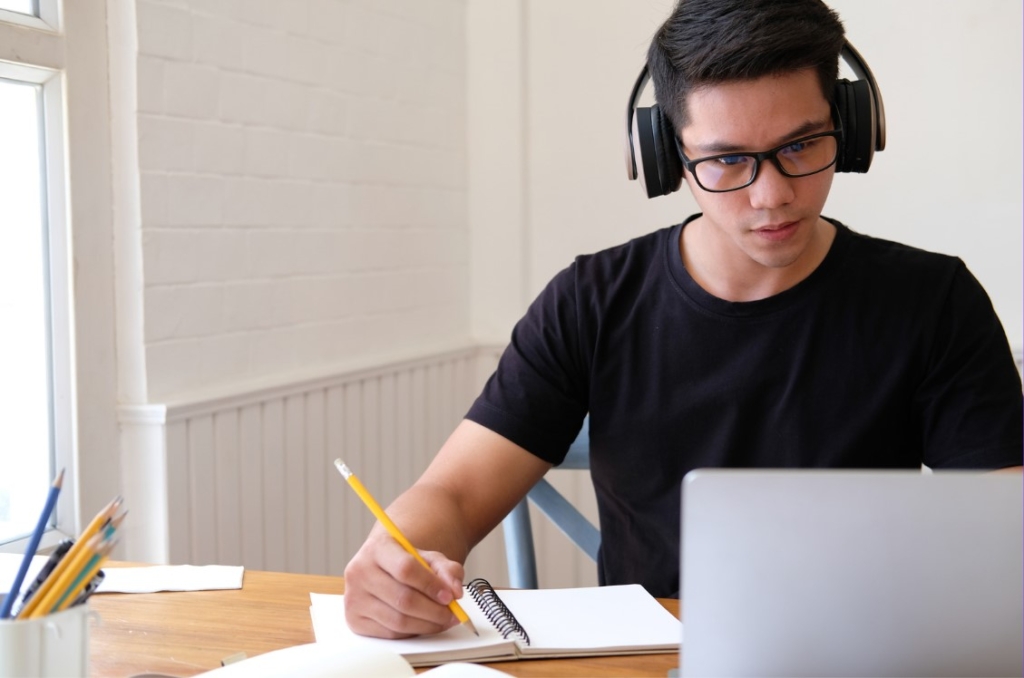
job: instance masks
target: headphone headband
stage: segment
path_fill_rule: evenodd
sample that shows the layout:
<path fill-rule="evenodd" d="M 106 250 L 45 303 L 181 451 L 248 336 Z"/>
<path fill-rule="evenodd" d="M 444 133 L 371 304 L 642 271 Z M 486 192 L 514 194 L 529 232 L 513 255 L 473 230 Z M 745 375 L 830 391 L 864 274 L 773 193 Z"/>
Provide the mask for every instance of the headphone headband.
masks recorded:
<path fill-rule="evenodd" d="M 646 60 L 634 85 L 627 105 L 626 122 L 626 144 L 625 148 L 628 180 L 637 180 L 637 170 L 634 150 L 633 129 L 633 123 L 636 105 L 645 86 L 650 78 L 648 66 Z"/>

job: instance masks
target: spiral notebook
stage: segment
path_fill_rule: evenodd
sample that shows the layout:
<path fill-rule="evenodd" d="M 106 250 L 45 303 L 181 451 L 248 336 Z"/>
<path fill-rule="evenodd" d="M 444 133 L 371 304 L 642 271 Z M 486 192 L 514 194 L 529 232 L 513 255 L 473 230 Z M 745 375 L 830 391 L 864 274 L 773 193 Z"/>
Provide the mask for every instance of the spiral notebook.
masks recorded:
<path fill-rule="evenodd" d="M 466 584 L 466 595 L 459 601 L 480 633 L 478 637 L 461 625 L 437 635 L 398 640 L 388 640 L 358 636 L 347 627 L 344 620 L 344 596 L 312 593 L 310 610 L 316 641 L 355 646 L 376 645 L 401 654 L 412 666 L 427 666 L 454 661 L 499 661 L 534 658 L 667 653 L 678 652 L 682 638 L 681 623 L 640 585 L 525 590 L 496 590 L 482 578 Z"/>

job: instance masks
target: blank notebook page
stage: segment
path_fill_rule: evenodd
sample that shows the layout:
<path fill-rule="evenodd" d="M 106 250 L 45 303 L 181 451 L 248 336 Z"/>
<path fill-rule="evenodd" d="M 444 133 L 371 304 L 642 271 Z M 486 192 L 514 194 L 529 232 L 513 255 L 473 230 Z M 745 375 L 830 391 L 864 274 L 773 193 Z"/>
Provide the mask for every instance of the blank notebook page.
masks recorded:
<path fill-rule="evenodd" d="M 498 595 L 530 635 L 530 647 L 519 647 L 523 655 L 540 653 L 547 654 L 562 651 L 586 650 L 614 652 L 632 648 L 677 647 L 682 639 L 681 623 L 638 584 L 618 586 L 529 590 L 499 590 Z"/>

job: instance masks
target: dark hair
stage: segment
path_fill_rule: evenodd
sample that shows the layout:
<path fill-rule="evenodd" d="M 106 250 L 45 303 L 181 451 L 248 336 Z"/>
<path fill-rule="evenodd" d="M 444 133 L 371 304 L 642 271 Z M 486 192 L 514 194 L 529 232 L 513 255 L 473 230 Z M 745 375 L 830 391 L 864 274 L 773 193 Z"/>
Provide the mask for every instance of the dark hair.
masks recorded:
<path fill-rule="evenodd" d="M 653 37 L 648 53 L 648 64 L 659 107 L 668 118 L 677 132 L 688 123 L 687 96 L 695 88 L 732 81 L 747 80 L 808 68 L 816 68 L 825 98 L 833 104 L 835 82 L 838 76 L 839 53 L 845 42 L 843 26 L 837 14 L 819 0 L 680 0 L 671 15 Z"/>

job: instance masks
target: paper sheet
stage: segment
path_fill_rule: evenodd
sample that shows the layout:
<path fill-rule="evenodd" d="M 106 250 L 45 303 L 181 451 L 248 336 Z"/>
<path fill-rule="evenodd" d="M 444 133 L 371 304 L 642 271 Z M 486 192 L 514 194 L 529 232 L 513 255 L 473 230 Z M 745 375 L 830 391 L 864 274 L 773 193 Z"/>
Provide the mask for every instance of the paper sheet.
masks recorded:
<path fill-rule="evenodd" d="M 207 565 L 203 566 L 178 565 L 174 566 L 104 567 L 105 578 L 96 593 L 148 593 L 162 591 L 188 591 L 238 589 L 242 587 L 244 568 L 240 566 Z M 12 553 L 0 553 L 0 593 L 8 591 L 20 565 L 23 555 Z M 34 556 L 22 587 L 23 591 L 34 579 L 36 574 L 46 561 L 48 556 Z"/>
<path fill-rule="evenodd" d="M 677 652 L 682 638 L 681 623 L 638 584 L 616 586 L 526 590 L 499 590 L 497 595 L 529 634 L 529 643 L 504 639 L 470 595 L 464 596 L 460 603 L 479 631 L 479 638 L 460 625 L 435 635 L 396 640 L 385 640 L 355 635 L 347 626 L 344 615 L 344 595 L 310 593 L 310 613 L 316 640 L 336 646 L 376 646 L 402 654 L 414 667 L 450 661 L 473 661 L 535 657 L 556 657 Z"/>
<path fill-rule="evenodd" d="M 7 593 L 12 585 L 24 555 L 16 553 L 0 553 L 0 593 Z M 42 566 L 47 562 L 47 556 L 34 556 L 28 570 L 22 585 L 22 592 L 29 586 Z"/>
<path fill-rule="evenodd" d="M 244 568 L 240 566 L 207 565 L 203 566 L 181 565 L 172 566 L 116 567 L 104 568 L 105 578 L 96 593 L 149 593 L 161 591 L 196 591 L 207 590 L 240 589 L 242 585 Z"/>

